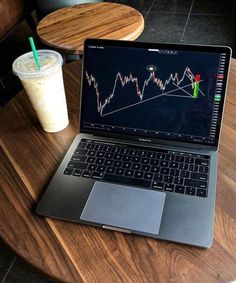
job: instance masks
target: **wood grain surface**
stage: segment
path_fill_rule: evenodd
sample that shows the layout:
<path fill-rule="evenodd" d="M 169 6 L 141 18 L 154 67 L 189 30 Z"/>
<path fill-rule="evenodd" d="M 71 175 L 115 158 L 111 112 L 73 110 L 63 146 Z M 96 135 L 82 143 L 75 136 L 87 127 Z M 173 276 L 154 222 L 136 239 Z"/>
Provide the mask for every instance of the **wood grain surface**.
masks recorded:
<path fill-rule="evenodd" d="M 37 32 L 42 42 L 57 49 L 59 49 L 65 52 L 79 54 L 83 53 L 83 43 L 86 38 L 121 39 L 119 40 L 135 40 L 142 32 L 144 28 L 144 19 L 140 12 L 128 6 L 115 3 L 103 2 L 99 3 L 81 4 L 70 7 L 66 7 L 56 11 L 48 15 L 40 21 L 37 27 Z"/>
<path fill-rule="evenodd" d="M 96 228 L 37 216 L 34 211 L 37 202 L 78 130 L 80 77 L 81 64 L 77 62 L 64 66 L 64 75 L 70 119 L 70 124 L 66 129 L 58 133 L 52 134 L 43 131 L 38 122 L 24 91 L 20 92 L 16 97 L 7 104 L 0 114 L 0 235 L 4 240 L 15 252 L 37 268 L 53 278 L 63 282 L 126 282 L 145 282 L 149 283 L 166 282 L 231 282 L 236 280 L 236 94 L 236 60 L 233 59 L 224 116 L 219 155 L 216 210 L 214 232 L 214 243 L 210 249 L 204 249 L 162 241 L 135 235 L 123 234 L 118 232 L 106 231 Z"/>

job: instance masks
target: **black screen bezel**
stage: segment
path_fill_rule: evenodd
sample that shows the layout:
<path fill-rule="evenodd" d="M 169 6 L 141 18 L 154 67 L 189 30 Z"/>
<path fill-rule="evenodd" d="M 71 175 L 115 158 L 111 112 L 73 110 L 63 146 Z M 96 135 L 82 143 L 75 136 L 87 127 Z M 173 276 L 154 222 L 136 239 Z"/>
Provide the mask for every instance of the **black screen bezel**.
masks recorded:
<path fill-rule="evenodd" d="M 221 53 L 226 53 L 226 61 L 223 85 L 222 90 L 222 97 L 219 109 L 219 118 L 217 124 L 215 139 L 215 142 L 210 144 L 206 142 L 190 141 L 184 141 L 172 139 L 156 138 L 150 137 L 150 141 L 154 143 L 165 143 L 178 145 L 186 145 L 194 147 L 203 146 L 217 148 L 219 143 L 219 139 L 221 127 L 226 91 L 227 85 L 231 54 L 232 52 L 230 47 L 226 46 L 193 45 L 172 44 L 160 43 L 135 42 L 131 41 L 112 40 L 101 39 L 86 39 L 84 45 L 84 52 L 82 72 L 81 83 L 81 99 L 80 103 L 81 107 L 80 120 L 80 133 L 87 133 L 95 135 L 112 137 L 117 138 L 122 138 L 134 140 L 146 139 L 148 138 L 141 135 L 126 134 L 103 130 L 99 129 L 99 131 L 92 129 L 87 129 L 83 127 L 84 102 L 83 97 L 85 94 L 84 85 L 85 87 L 85 76 L 84 72 L 87 60 L 87 52 L 88 46 L 92 45 L 96 46 L 123 47 L 141 48 L 148 49 L 167 49 L 185 51 L 196 51 L 200 52 Z"/>

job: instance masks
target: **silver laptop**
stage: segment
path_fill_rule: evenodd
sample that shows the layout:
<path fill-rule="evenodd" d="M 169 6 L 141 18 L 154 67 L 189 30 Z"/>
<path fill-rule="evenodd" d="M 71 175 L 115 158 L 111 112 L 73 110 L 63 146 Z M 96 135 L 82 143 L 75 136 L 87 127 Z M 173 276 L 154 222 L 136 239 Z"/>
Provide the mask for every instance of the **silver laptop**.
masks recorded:
<path fill-rule="evenodd" d="M 211 247 L 213 240 L 213 234 L 217 169 L 217 155 L 231 53 L 230 47 L 146 43 L 92 39 L 85 41 L 82 76 L 81 100 L 79 133 L 76 137 L 39 202 L 35 212 L 40 215 L 127 233 L 132 233 L 159 239 L 203 247 Z"/>

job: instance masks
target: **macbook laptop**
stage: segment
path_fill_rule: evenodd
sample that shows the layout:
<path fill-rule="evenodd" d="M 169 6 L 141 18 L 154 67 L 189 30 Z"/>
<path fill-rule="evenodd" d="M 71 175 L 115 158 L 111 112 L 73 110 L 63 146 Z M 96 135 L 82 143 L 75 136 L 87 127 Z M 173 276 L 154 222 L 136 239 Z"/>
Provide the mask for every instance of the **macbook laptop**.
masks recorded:
<path fill-rule="evenodd" d="M 38 204 L 36 211 L 39 215 L 95 226 L 100 228 L 135 234 L 202 247 L 211 247 L 213 240 L 214 212 L 215 206 L 217 167 L 217 156 L 231 53 L 230 47 L 146 43 L 110 40 L 89 39 L 85 41 L 83 61 L 80 116 L 79 134 L 77 135 Z"/>

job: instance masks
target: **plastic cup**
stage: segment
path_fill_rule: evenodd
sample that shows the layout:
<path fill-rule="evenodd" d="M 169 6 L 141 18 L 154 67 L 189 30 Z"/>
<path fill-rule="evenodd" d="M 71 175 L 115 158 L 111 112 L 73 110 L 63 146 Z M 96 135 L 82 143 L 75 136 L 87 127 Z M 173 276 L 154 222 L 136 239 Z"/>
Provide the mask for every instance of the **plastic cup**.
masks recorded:
<path fill-rule="evenodd" d="M 69 122 L 63 79 L 62 72 L 62 67 L 63 61 L 62 57 L 58 52 L 51 50 L 39 50 L 37 51 L 41 66 L 40 70 L 37 70 L 36 67 L 33 52 L 29 52 L 18 57 L 13 63 L 13 72 L 19 77 L 32 105 L 36 112 L 39 120 L 43 129 L 48 132 L 58 132 L 65 128 Z"/>

